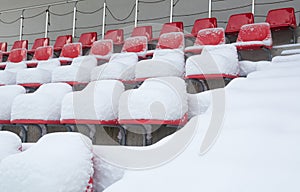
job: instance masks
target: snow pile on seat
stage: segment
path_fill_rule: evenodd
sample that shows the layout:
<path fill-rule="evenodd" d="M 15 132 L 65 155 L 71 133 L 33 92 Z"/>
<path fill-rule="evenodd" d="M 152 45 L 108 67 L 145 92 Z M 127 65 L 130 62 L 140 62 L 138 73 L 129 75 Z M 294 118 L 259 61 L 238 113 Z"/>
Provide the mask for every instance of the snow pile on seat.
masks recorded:
<path fill-rule="evenodd" d="M 9 85 L 16 84 L 16 78 L 17 72 L 23 69 L 27 68 L 26 63 L 24 62 L 20 62 L 18 63 L 7 63 L 5 69 L 2 71 L 0 71 L 0 84 L 5 85 Z"/>
<path fill-rule="evenodd" d="M 271 65 L 271 62 L 269 61 L 255 61 L 257 62 L 244 60 L 243 61 L 239 61 L 240 72 L 239 75 L 242 76 L 246 76 L 250 73 L 256 71 L 262 70 L 262 69 Z"/>
<path fill-rule="evenodd" d="M 64 98 L 62 102 L 61 118 L 62 120 L 66 119 L 89 120 L 113 120 L 117 119 L 118 113 L 117 114 L 118 108 L 118 104 L 121 93 L 124 91 L 124 85 L 120 81 L 114 80 L 101 80 L 99 81 L 95 81 L 90 83 L 81 91 L 72 92 L 67 94 Z"/>
<path fill-rule="evenodd" d="M 74 58 L 71 65 L 67 66 L 62 66 L 57 68 L 53 70 L 52 75 L 52 82 L 69 82 L 67 81 L 74 82 L 78 82 L 85 83 L 90 81 L 90 74 L 93 68 L 97 67 L 97 60 L 95 56 L 89 55 L 87 56 L 82 56 Z"/>
<path fill-rule="evenodd" d="M 92 70 L 91 75 L 91 80 L 93 81 L 97 80 L 110 79 L 127 80 L 131 80 L 135 78 L 134 74 L 135 66 L 138 60 L 138 57 L 136 53 L 117 53 L 112 55 L 109 62 L 97 67 Z"/>
<path fill-rule="evenodd" d="M 186 114 L 188 109 L 187 102 L 187 98 L 186 87 L 185 82 L 181 79 L 177 77 L 162 77 L 160 78 L 152 78 L 148 79 L 137 89 L 129 90 L 124 92 L 121 96 L 119 104 L 119 119 L 123 120 L 132 119 L 144 119 L 167 120 L 175 120 L 180 119 Z"/>
<path fill-rule="evenodd" d="M 109 59 L 113 53 L 113 41 L 110 39 L 100 39 L 102 40 L 95 41 L 92 46 L 90 50 L 90 51 L 89 55 L 92 55 L 96 57 L 98 61 L 99 60 L 109 60 Z"/>
<path fill-rule="evenodd" d="M 11 132 L 5 131 L 0 131 L 0 163 L 1 165 L 1 161 L 6 157 L 10 155 L 16 154 L 20 152 L 22 148 L 22 143 L 20 138 L 15 134 Z M 1 181 L 0 184 L 2 181 L 1 179 Z"/>
<path fill-rule="evenodd" d="M 192 75 L 219 74 L 234 75 L 238 75 L 239 73 L 238 56 L 237 51 L 235 46 L 228 44 L 225 45 L 207 46 L 205 46 L 205 47 L 200 55 L 195 55 L 188 58 L 186 62 L 186 76 Z"/>
<path fill-rule="evenodd" d="M 89 181 L 93 174 L 93 164 L 92 160 L 93 156 L 92 149 L 92 143 L 88 138 L 78 133 L 52 133 L 44 136 L 35 144 L 25 151 L 16 155 L 12 155 L 2 160 L 0 167 L 0 187 L 2 192 L 22 191 L 23 192 L 59 192 L 78 192 L 91 191 L 86 189 Z"/>
<path fill-rule="evenodd" d="M 34 83 L 41 83 L 39 84 L 47 83 L 51 82 L 52 71 L 56 68 L 60 66 L 60 61 L 57 59 L 50 59 L 46 61 L 38 61 L 38 64 L 36 68 L 29 68 L 25 70 L 22 70 L 17 73 L 17 77 L 16 80 L 17 84 Z"/>
<path fill-rule="evenodd" d="M 132 52 L 136 53 L 139 57 L 145 57 L 148 49 L 148 41 L 146 36 L 134 36 L 136 37 L 131 37 L 126 39 L 122 48 L 122 52 Z"/>
<path fill-rule="evenodd" d="M 184 55 L 183 51 L 176 49 L 158 49 L 154 51 L 154 53 L 153 58 L 148 60 L 142 60 L 137 63 L 135 71 L 135 76 L 137 79 L 141 78 L 160 77 L 169 76 L 173 76 L 182 77 L 184 72 L 184 68 L 185 64 Z"/>
<path fill-rule="evenodd" d="M 300 105 L 299 101 L 300 95 L 300 76 L 292 74 L 294 68 L 286 67 L 287 71 L 290 71 L 290 76 L 278 77 L 266 74 L 264 78 L 256 79 L 252 72 L 253 78 L 235 78 L 224 90 L 224 96 L 212 104 L 207 112 L 191 119 L 187 125 L 167 139 L 162 146 L 154 144 L 151 148 L 155 150 L 157 157 L 161 154 L 165 148 L 174 149 L 169 141 L 178 142 L 187 134 L 191 134 L 191 141 L 182 144 L 187 146 L 180 154 L 152 169 L 147 168 L 143 170 L 126 170 L 123 178 L 106 189 L 105 192 L 112 192 L 125 191 L 136 192 L 141 190 L 145 192 L 162 191 L 204 191 L 208 192 L 223 191 L 239 192 L 268 191 L 276 192 L 289 191 L 299 191 L 300 163 L 300 131 L 299 127 L 300 121 Z M 143 158 L 137 157 L 141 161 L 147 161 L 148 155 Z M 147 151 L 150 147 L 142 147 L 141 152 Z M 172 184 L 166 183 L 166 178 L 172 182 Z M 269 71 L 264 69 L 261 73 Z"/>
<path fill-rule="evenodd" d="M 61 103 L 64 96 L 68 93 L 72 91 L 72 87 L 65 83 L 50 83 L 48 84 L 44 84 L 40 87 L 33 93 L 22 95 L 17 96 L 14 101 L 12 107 L 11 119 L 14 120 L 22 119 L 22 120 L 26 119 L 45 120 L 59 120 L 61 112 Z"/>
<path fill-rule="evenodd" d="M 21 94 L 25 94 L 26 91 L 24 87 L 17 85 L 8 85 L 6 86 L 1 86 L 0 89 L 0 98 L 1 102 L 0 107 L 0 121 L 7 120 L 8 122 L 11 118 L 11 109 L 13 102 L 15 98 L 16 97 Z"/>

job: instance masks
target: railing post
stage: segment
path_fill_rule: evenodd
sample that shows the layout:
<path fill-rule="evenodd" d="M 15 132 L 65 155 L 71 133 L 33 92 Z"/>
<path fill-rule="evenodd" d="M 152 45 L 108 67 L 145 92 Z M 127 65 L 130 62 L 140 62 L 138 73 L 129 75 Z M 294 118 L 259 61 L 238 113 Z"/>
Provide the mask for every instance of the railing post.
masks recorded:
<path fill-rule="evenodd" d="M 45 38 L 49 37 L 48 36 L 48 32 L 49 20 L 49 6 L 47 10 L 46 9 L 46 14 L 45 27 Z"/>
<path fill-rule="evenodd" d="M 102 39 L 104 39 L 105 33 L 105 29 L 106 15 L 106 0 L 105 0 L 103 6 L 103 16 L 102 20 L 103 18 L 102 23 Z"/>
<path fill-rule="evenodd" d="M 252 12 L 254 16 L 255 13 L 255 0 L 252 0 Z"/>
<path fill-rule="evenodd" d="M 170 5 L 170 23 L 173 22 L 173 10 L 174 0 L 171 0 Z"/>
<path fill-rule="evenodd" d="M 138 23 L 138 5 L 139 1 L 137 0 L 136 0 L 135 11 L 135 27 L 137 27 Z"/>
<path fill-rule="evenodd" d="M 209 3 L 208 7 L 209 5 L 208 10 L 208 17 L 211 18 L 212 16 L 212 0 L 209 0 Z"/>
<path fill-rule="evenodd" d="M 73 15 L 73 19 L 72 34 L 73 38 L 75 38 L 76 23 L 76 19 L 77 5 L 78 1 L 76 1 L 74 7 Z"/>
<path fill-rule="evenodd" d="M 24 16 L 24 11 L 26 10 L 22 10 L 22 12 L 20 18 L 20 27 L 19 36 L 19 40 L 22 40 L 23 30 Z"/>

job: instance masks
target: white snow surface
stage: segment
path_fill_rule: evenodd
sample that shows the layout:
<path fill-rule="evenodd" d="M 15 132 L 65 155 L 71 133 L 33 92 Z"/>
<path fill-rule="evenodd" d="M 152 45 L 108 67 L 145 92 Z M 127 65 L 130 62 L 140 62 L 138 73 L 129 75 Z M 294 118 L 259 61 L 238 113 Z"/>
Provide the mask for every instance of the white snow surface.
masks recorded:
<path fill-rule="evenodd" d="M 62 104 L 61 119 L 75 119 L 98 120 L 112 120 L 117 119 L 118 115 L 118 109 L 119 99 L 122 92 L 124 92 L 124 85 L 120 81 L 114 80 L 101 80 L 99 81 L 95 81 L 90 83 L 81 91 L 72 92 L 67 94 L 64 98 Z"/>
<path fill-rule="evenodd" d="M 91 80 L 93 81 L 98 80 L 109 79 L 126 80 L 130 80 L 134 79 L 135 75 L 134 76 L 135 66 L 138 61 L 138 57 L 136 53 L 116 53 L 114 54 L 113 54 L 109 61 L 109 62 L 94 68 L 91 73 Z"/>
<path fill-rule="evenodd" d="M 174 120 L 181 119 L 187 112 L 188 108 L 187 103 L 187 99 L 186 86 L 184 80 L 177 77 L 162 77 L 158 78 L 152 78 L 148 79 L 137 89 L 129 90 L 124 92 L 121 96 L 119 103 L 119 119 L 145 119 L 168 120 Z"/>
<path fill-rule="evenodd" d="M 195 129 L 193 136 L 184 151 L 171 160 L 155 168 L 142 170 L 126 170 L 123 178 L 106 189 L 105 192 L 129 191 L 134 192 L 142 190 L 146 192 L 161 191 L 185 191 L 196 192 L 200 191 L 213 192 L 217 191 L 246 192 L 259 192 L 270 191 L 274 192 L 291 191 L 299 191 L 300 163 L 300 134 L 299 125 L 300 105 L 299 101 L 300 93 L 300 76 L 293 73 L 294 69 L 291 65 L 286 68 L 284 77 L 266 73 L 273 67 L 257 72 L 251 73 L 252 78 L 240 78 L 234 79 L 212 103 L 206 113 L 192 118 L 186 126 L 174 134 L 164 143 L 155 144 L 150 147 L 143 147 L 141 151 L 157 148 L 156 154 L 159 155 L 162 144 L 167 147 L 166 143 L 172 139 L 180 143 L 179 137 L 187 133 L 189 129 Z M 264 77 L 255 78 L 255 73 L 265 73 Z M 216 135 L 215 139 L 209 140 L 206 135 L 212 134 Z M 173 146 L 169 146 L 171 151 Z"/>
<path fill-rule="evenodd" d="M 0 98 L 1 102 L 0 107 L 0 120 L 10 120 L 11 118 L 11 110 L 14 99 L 19 95 L 27 93 L 24 87 L 17 85 L 8 85 L 6 86 L 0 86 Z"/>
<path fill-rule="evenodd" d="M 28 83 L 42 83 L 40 84 L 46 83 L 50 83 L 51 81 L 52 71 L 56 68 L 60 66 L 60 61 L 57 59 L 50 59 L 46 61 L 38 61 L 38 64 L 36 68 L 30 68 L 23 70 L 19 71 L 17 74 L 16 80 L 17 84 Z"/>
<path fill-rule="evenodd" d="M 7 131 L 0 131 L 0 165 L 2 160 L 2 159 L 10 155 L 16 154 L 20 152 L 21 152 L 22 147 L 22 143 L 20 138 L 15 134 L 11 132 Z M 1 180 L 0 184 L 2 182 Z"/>
<path fill-rule="evenodd" d="M 14 191 L 31 192 L 84 192 L 88 184 L 89 179 L 93 176 L 93 164 L 92 160 L 93 156 L 92 149 L 92 143 L 88 138 L 78 133 L 52 133 L 44 136 L 35 144 L 25 151 L 16 155 L 12 155 L 2 160 L 0 164 L 0 187 L 2 192 L 10 192 Z"/>
<path fill-rule="evenodd" d="M 92 55 L 87 55 L 89 56 L 82 56 L 74 58 L 71 65 L 63 66 L 54 69 L 52 73 L 52 82 L 61 82 L 74 81 L 78 82 L 85 83 L 90 81 L 90 74 L 93 68 L 97 67 L 97 61 L 96 57 Z"/>
<path fill-rule="evenodd" d="M 188 58 L 186 62 L 186 76 L 190 75 L 209 74 L 221 74 L 238 75 L 239 73 L 238 57 L 236 47 L 230 44 L 225 44 L 227 45 L 205 46 L 205 47 L 200 55 L 195 55 Z"/>
<path fill-rule="evenodd" d="M 243 61 L 239 61 L 240 72 L 239 75 L 242 76 L 246 76 L 250 73 L 256 71 L 262 70 L 262 68 L 267 67 L 271 65 L 271 62 L 269 61 L 255 61 L 257 62 L 244 60 Z"/>
<path fill-rule="evenodd" d="M 27 67 L 25 62 L 21 62 L 17 63 L 8 63 L 3 71 L 0 71 L 0 84 L 9 85 L 11 85 L 16 84 L 16 80 L 17 72 L 21 70 L 26 68 Z"/>
<path fill-rule="evenodd" d="M 64 96 L 68 93 L 72 91 L 72 87 L 65 83 L 48 83 L 41 86 L 33 93 L 26 94 L 17 96 L 14 101 L 12 107 L 11 118 L 12 120 L 17 119 L 27 119 L 48 120 L 59 120 L 61 113 L 61 103 Z"/>
<path fill-rule="evenodd" d="M 293 49 L 289 50 L 285 50 L 281 52 L 281 55 L 289 55 L 296 54 L 300 54 L 300 49 Z"/>
<path fill-rule="evenodd" d="M 185 60 L 184 59 L 184 52 L 180 50 L 176 49 L 158 49 L 154 51 L 153 58 L 148 60 L 142 60 L 137 63 L 135 71 L 135 77 L 138 78 L 163 77 L 166 76 L 173 76 L 182 77 L 184 73 Z"/>

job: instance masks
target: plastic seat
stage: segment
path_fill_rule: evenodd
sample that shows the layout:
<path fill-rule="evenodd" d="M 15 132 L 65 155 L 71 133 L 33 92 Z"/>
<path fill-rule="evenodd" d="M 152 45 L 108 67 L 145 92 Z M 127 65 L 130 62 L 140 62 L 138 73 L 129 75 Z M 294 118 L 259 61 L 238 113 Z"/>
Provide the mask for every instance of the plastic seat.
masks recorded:
<path fill-rule="evenodd" d="M 0 51 L 2 52 L 6 52 L 7 50 L 7 42 L 0 42 Z"/>
<path fill-rule="evenodd" d="M 124 92 L 124 85 L 120 81 L 114 80 L 102 80 L 89 83 L 82 91 L 73 92 L 66 94 L 62 102 L 61 123 L 69 125 L 79 124 L 84 125 L 109 125 L 121 129 L 122 136 L 122 140 L 121 144 L 125 145 L 125 131 L 119 126 L 118 121 L 118 108 L 120 95 Z"/>
<path fill-rule="evenodd" d="M 57 37 L 55 42 L 53 46 L 55 52 L 57 51 L 61 51 L 64 45 L 70 43 L 72 43 L 72 35 L 61 35 L 63 36 L 59 36 Z"/>
<path fill-rule="evenodd" d="M 86 48 L 90 48 L 92 46 L 93 42 L 97 41 L 97 32 L 86 32 L 88 33 L 83 33 L 81 34 L 79 39 L 78 42 L 80 42 L 82 44 L 82 48 L 84 49 Z"/>
<path fill-rule="evenodd" d="M 238 33 L 243 25 L 249 24 L 253 24 L 254 22 L 254 17 L 253 13 L 242 13 L 238 14 L 235 14 L 230 16 L 228 20 L 228 22 L 226 26 L 225 33 L 228 34 L 238 34 Z"/>
<path fill-rule="evenodd" d="M 89 55 L 92 55 L 96 57 L 98 61 L 101 60 L 103 60 L 108 61 L 113 53 L 113 41 L 111 39 L 108 39 L 104 40 L 99 40 L 94 42 L 90 50 Z"/>
<path fill-rule="evenodd" d="M 216 28 L 217 26 L 217 19 L 214 17 L 210 18 L 204 18 L 195 20 L 193 27 L 191 31 L 191 34 L 186 36 L 190 36 L 197 37 L 198 32 L 203 29 L 212 28 Z"/>
<path fill-rule="evenodd" d="M 199 31 L 197 37 L 195 41 L 194 46 L 188 47 L 185 48 L 185 52 L 187 53 L 200 54 L 204 46 L 211 45 L 218 45 L 225 44 L 225 33 L 223 28 L 209 28 L 207 29 L 203 29 Z"/>
<path fill-rule="evenodd" d="M 104 40 L 105 39 L 110 39 L 114 41 L 112 42 L 116 45 L 120 45 L 124 43 L 124 33 L 123 29 L 115 29 L 113 30 L 108 30 L 105 34 Z"/>
<path fill-rule="evenodd" d="M 17 48 L 10 51 L 10 53 L 8 57 L 7 62 L 4 62 L 0 63 L 0 69 L 4 69 L 7 63 L 18 63 L 22 61 L 25 61 L 27 57 L 27 50 L 24 48 Z"/>
<path fill-rule="evenodd" d="M 183 22 L 174 22 L 170 23 L 167 23 L 163 24 L 162 28 L 160 32 L 160 33 L 159 37 L 160 36 L 163 34 L 173 32 L 183 32 Z"/>
<path fill-rule="evenodd" d="M 45 46 L 48 46 L 49 44 L 49 38 L 37 38 L 39 39 L 35 39 L 33 44 L 31 50 L 28 50 L 27 53 L 29 54 L 33 54 L 37 48 Z"/>
<path fill-rule="evenodd" d="M 139 57 L 140 58 L 145 58 L 145 57 L 147 53 L 148 48 L 148 44 L 147 37 L 145 36 L 134 36 L 136 37 L 131 37 L 126 39 L 122 48 L 122 51 L 120 52 L 132 52 L 136 53 Z"/>
<path fill-rule="evenodd" d="M 82 55 L 82 44 L 80 43 L 69 43 L 64 45 L 62 50 L 60 54 L 59 61 L 60 59 L 61 65 L 63 65 L 70 64 L 74 58 L 78 57 Z"/>
<path fill-rule="evenodd" d="M 44 46 L 36 48 L 33 56 L 32 60 L 30 60 L 26 62 L 28 68 L 29 67 L 36 67 L 38 63 L 38 61 L 44 61 L 52 58 L 53 56 L 53 47 L 51 46 Z"/>
<path fill-rule="evenodd" d="M 177 77 L 162 77 L 160 78 L 151 78 L 146 80 L 139 88 L 126 91 L 122 94 L 119 103 L 119 123 L 127 129 L 129 129 L 131 125 L 142 125 L 141 128 L 144 134 L 144 145 L 151 144 L 151 125 L 163 125 L 172 126 L 177 128 L 184 125 L 187 121 L 187 113 L 188 109 L 187 104 L 187 99 L 186 86 L 184 80 Z"/>
<path fill-rule="evenodd" d="M 28 40 L 17 40 L 19 41 L 15 41 L 11 49 L 12 50 L 20 48 L 23 48 L 28 49 Z"/>
<path fill-rule="evenodd" d="M 146 36 L 149 43 L 152 39 L 152 26 L 137 26 L 139 27 L 135 27 L 132 32 L 131 35 L 131 37 L 142 36 Z"/>

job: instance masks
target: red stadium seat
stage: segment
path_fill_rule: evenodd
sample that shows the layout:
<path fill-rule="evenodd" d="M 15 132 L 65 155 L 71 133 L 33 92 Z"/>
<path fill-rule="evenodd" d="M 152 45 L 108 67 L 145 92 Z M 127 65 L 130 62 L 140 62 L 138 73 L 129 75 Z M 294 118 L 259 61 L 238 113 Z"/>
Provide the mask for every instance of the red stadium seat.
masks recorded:
<path fill-rule="evenodd" d="M 36 67 L 38 62 L 38 61 L 47 60 L 51 58 L 52 58 L 53 54 L 53 47 L 51 46 L 44 46 L 40 47 L 36 48 L 36 49 L 33 56 L 32 60 L 30 60 L 26 62 L 28 68 L 29 67 Z"/>
<path fill-rule="evenodd" d="M 0 42 L 0 51 L 2 52 L 6 52 L 7 50 L 7 42 Z"/>
<path fill-rule="evenodd" d="M 216 28 L 217 26 L 217 19 L 214 17 L 210 18 L 204 18 L 195 20 L 192 30 L 190 35 L 188 35 L 186 36 L 191 36 L 196 37 L 199 31 L 203 29 L 212 28 Z"/>
<path fill-rule="evenodd" d="M 132 32 L 131 35 L 131 37 L 140 36 L 146 36 L 148 41 L 151 41 L 152 39 L 152 26 L 138 26 L 140 27 L 135 27 Z"/>
<path fill-rule="evenodd" d="M 97 32 L 86 32 L 88 33 L 83 33 L 81 34 L 78 42 L 80 42 L 82 44 L 82 48 L 84 49 L 86 48 L 90 48 L 92 46 L 93 42 L 97 41 Z"/>
<path fill-rule="evenodd" d="M 63 36 L 59 36 L 57 37 L 53 47 L 54 47 L 54 51 L 61 51 L 61 50 L 65 44 L 72 43 L 72 35 L 61 35 Z"/>
<path fill-rule="evenodd" d="M 11 49 L 11 50 L 19 48 L 23 48 L 28 49 L 28 40 L 17 40 L 19 41 L 15 41 Z"/>
<path fill-rule="evenodd" d="M 147 43 L 148 45 L 147 37 L 145 36 L 134 36 L 136 37 L 131 37 L 126 39 L 123 46 L 122 51 L 123 52 L 132 52 L 137 53 L 137 55 L 141 58 L 145 58 L 147 51 Z"/>
<path fill-rule="evenodd" d="M 170 33 L 166 33 L 160 36 L 157 46 L 158 49 L 183 49 L 184 47 L 184 36 L 182 32 L 172 32 Z"/>
<path fill-rule="evenodd" d="M 167 33 L 174 32 L 183 32 L 183 22 L 174 22 L 170 23 L 165 23 L 162 27 L 161 32 L 160 30 L 160 35 Z"/>
<path fill-rule="evenodd" d="M 71 63 L 73 58 L 77 57 L 82 55 L 82 44 L 80 43 L 68 43 L 70 44 L 65 44 L 62 49 L 59 59 L 62 65 L 70 64 Z"/>
<path fill-rule="evenodd" d="M 29 54 L 33 54 L 38 47 L 48 46 L 49 44 L 49 38 L 37 38 L 39 39 L 35 39 L 35 40 L 31 49 L 32 50 L 28 50 L 27 53 Z"/>
<path fill-rule="evenodd" d="M 27 57 L 27 50 L 24 48 L 18 48 L 11 50 L 7 60 L 7 62 L 18 63 L 22 61 L 25 61 Z M 6 65 L 5 61 L 4 63 L 0 64 L 0 69 L 4 69 Z"/>
<path fill-rule="evenodd" d="M 124 33 L 123 29 L 115 29 L 113 30 L 108 30 L 105 34 L 104 40 L 105 39 L 111 39 L 115 45 L 120 45 L 124 43 Z"/>
<path fill-rule="evenodd" d="M 99 62 L 99 60 L 103 60 L 108 61 L 110 58 L 113 52 L 113 41 L 109 39 L 105 40 L 99 40 L 94 42 L 90 50 L 90 55 L 94 55 L 97 59 Z"/>

